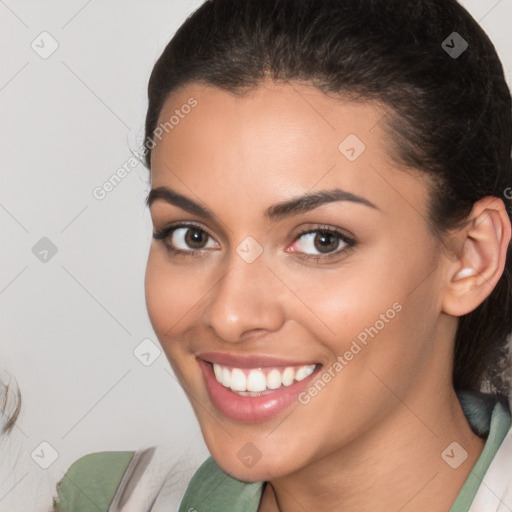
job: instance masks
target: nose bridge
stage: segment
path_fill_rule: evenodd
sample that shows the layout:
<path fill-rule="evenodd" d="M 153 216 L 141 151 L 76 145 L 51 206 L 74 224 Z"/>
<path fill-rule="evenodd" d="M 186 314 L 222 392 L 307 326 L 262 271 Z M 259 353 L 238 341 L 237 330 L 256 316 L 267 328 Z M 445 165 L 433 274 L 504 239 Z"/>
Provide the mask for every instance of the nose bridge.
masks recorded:
<path fill-rule="evenodd" d="M 245 331 L 256 329 L 277 330 L 282 322 L 282 310 L 278 303 L 278 296 L 272 291 L 275 286 L 275 277 L 267 266 L 267 261 L 264 255 L 262 246 L 251 237 L 247 237 L 237 246 L 233 247 L 227 263 L 225 271 L 219 281 L 214 287 L 207 301 L 201 316 L 203 324 L 214 329 L 219 337 L 225 341 L 238 342 Z"/>

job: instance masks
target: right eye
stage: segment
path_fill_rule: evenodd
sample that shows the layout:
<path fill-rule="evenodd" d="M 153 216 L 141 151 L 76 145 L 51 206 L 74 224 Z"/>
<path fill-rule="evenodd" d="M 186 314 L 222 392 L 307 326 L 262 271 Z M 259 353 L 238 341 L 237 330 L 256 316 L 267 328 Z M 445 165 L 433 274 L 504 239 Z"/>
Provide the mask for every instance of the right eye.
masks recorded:
<path fill-rule="evenodd" d="M 153 232 L 153 238 L 157 240 L 162 240 L 169 253 L 179 255 L 199 255 L 198 253 L 204 249 L 209 249 L 218 247 L 218 245 L 206 231 L 197 225 L 193 224 L 185 224 L 181 224 L 168 226 L 159 231 Z M 208 240 L 213 243 L 208 245 Z"/>

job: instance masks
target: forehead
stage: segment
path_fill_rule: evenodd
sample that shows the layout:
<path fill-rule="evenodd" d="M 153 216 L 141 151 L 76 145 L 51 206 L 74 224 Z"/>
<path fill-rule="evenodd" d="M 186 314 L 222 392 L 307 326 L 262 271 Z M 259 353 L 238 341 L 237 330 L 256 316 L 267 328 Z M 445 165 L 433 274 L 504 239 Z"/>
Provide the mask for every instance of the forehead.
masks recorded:
<path fill-rule="evenodd" d="M 215 87 L 198 84 L 190 84 L 172 94 L 165 103 L 160 113 L 158 125 L 164 128 L 163 138 L 167 143 L 158 144 L 153 154 L 159 153 L 162 148 L 176 156 L 190 148 L 182 143 L 194 135 L 196 147 L 207 146 L 211 149 L 215 148 L 226 157 L 237 147 L 247 151 L 264 149 L 268 157 L 285 159 L 311 157 L 318 158 L 318 153 L 328 150 L 327 159 L 340 156 L 338 145 L 351 134 L 354 141 L 359 139 L 357 151 L 375 148 L 383 131 L 377 127 L 386 114 L 384 107 L 376 103 L 364 102 L 355 102 L 327 96 L 314 87 L 295 84 L 278 84 L 271 82 L 264 82 L 248 93 L 238 95 Z M 192 108 L 187 107 L 191 103 L 196 105 Z"/>
<path fill-rule="evenodd" d="M 365 196 L 384 210 L 400 196 L 413 204 L 421 205 L 426 201 L 425 175 L 419 172 L 398 170 L 396 163 L 391 162 L 385 122 L 386 108 L 378 103 L 353 101 L 326 95 L 312 86 L 266 82 L 244 95 L 237 95 L 221 89 L 200 84 L 190 84 L 173 93 L 162 108 L 157 125 L 164 127 L 152 154 L 152 187 L 168 185 L 183 191 L 192 188 L 202 194 L 210 193 L 213 187 L 235 197 L 242 192 L 251 197 L 260 192 L 254 200 L 280 199 L 301 194 L 312 189 L 323 189 L 335 186 Z"/>

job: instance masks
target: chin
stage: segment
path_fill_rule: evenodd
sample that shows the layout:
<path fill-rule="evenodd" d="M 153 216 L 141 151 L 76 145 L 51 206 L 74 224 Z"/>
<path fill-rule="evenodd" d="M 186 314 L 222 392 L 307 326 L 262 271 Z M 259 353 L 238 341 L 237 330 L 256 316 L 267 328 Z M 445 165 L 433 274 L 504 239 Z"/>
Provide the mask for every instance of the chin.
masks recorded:
<path fill-rule="evenodd" d="M 251 460 L 250 456 L 252 448 L 250 443 L 245 443 L 241 450 L 232 450 L 231 447 L 224 449 L 218 445 L 209 451 L 219 467 L 226 473 L 239 480 L 247 482 L 260 482 L 275 479 L 287 475 L 295 470 L 285 463 L 286 459 L 285 453 L 277 452 L 270 458 L 263 453 L 252 452 L 254 458 Z"/>
<path fill-rule="evenodd" d="M 218 459 L 214 457 L 217 464 L 223 471 L 232 477 L 242 481 L 250 483 L 257 482 L 261 482 L 281 476 L 280 474 L 276 474 L 276 469 L 272 465 L 264 464 L 261 460 L 251 468 L 243 468 L 241 463 L 236 458 L 235 461 L 231 460 Z"/>

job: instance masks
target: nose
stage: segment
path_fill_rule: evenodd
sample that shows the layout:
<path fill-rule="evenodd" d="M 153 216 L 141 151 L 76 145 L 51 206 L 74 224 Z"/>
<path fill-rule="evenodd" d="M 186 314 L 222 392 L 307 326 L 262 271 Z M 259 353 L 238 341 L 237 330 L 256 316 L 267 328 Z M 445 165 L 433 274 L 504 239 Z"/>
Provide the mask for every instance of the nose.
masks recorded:
<path fill-rule="evenodd" d="M 203 325 L 214 330 L 219 339 L 232 343 L 238 343 L 245 339 L 249 331 L 278 331 L 284 322 L 284 315 L 283 304 L 280 298 L 283 291 L 281 282 L 267 266 L 264 254 L 249 264 L 235 250 L 218 282 L 207 296 L 201 318 Z"/>

